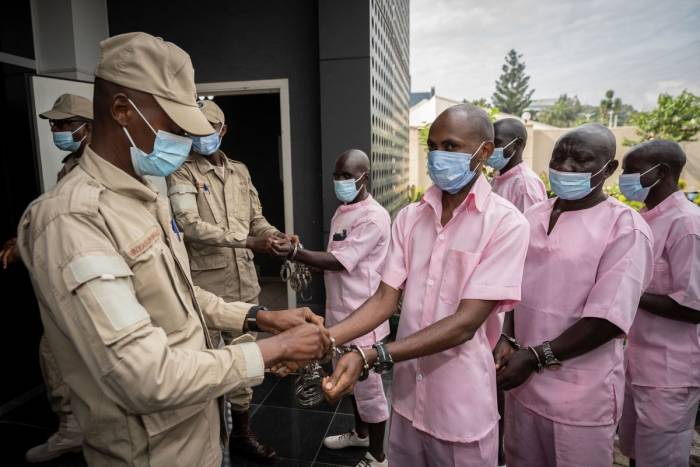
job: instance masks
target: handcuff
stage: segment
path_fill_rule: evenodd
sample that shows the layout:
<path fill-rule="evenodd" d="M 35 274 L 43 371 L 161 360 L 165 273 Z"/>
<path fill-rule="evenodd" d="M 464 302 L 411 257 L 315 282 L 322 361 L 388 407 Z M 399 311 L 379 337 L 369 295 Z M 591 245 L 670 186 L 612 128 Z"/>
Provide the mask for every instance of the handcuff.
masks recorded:
<path fill-rule="evenodd" d="M 299 294 L 301 300 L 307 302 L 313 299 L 311 295 L 305 296 L 304 293 L 310 286 L 312 279 L 311 271 L 307 265 L 294 261 L 299 250 L 303 249 L 303 245 L 298 241 L 294 246 L 293 250 L 281 266 L 280 276 L 283 281 L 289 284 L 292 289 Z"/>

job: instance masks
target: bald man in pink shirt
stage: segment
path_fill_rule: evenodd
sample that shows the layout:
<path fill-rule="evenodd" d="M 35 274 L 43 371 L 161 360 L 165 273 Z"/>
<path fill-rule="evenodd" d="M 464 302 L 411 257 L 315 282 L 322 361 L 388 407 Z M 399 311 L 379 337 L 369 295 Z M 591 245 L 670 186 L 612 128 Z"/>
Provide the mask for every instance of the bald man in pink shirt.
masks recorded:
<path fill-rule="evenodd" d="M 658 140 L 644 143 L 632 149 L 624 158 L 619 188 L 627 198 L 646 203 L 641 213 L 651 228 L 654 238 L 654 276 L 641 298 L 625 352 L 627 367 L 624 406 L 619 430 L 621 451 L 630 458 L 630 466 L 645 467 L 688 467 L 700 392 L 700 261 L 700 208 L 689 201 L 679 189 L 678 181 L 687 157 L 676 142 Z"/>
<path fill-rule="evenodd" d="M 299 248 L 293 259 L 324 271 L 326 294 L 326 326 L 332 326 L 344 320 L 374 294 L 378 287 L 381 279 L 380 273 L 389 247 L 391 231 L 390 214 L 369 194 L 370 160 L 362 150 L 350 149 L 337 158 L 333 174 L 336 197 L 343 203 L 337 209 L 331 221 L 327 251 L 312 251 Z M 349 447 L 360 447 L 370 449 L 359 465 L 366 467 L 383 467 L 388 465 L 384 451 L 385 425 L 389 417 L 388 404 L 384 391 L 381 374 L 373 372 L 367 379 L 355 385 L 352 400 L 355 416 L 355 429 L 343 434 L 329 436 L 324 439 L 324 445 L 330 449 L 341 449 Z M 352 341 L 356 345 L 370 347 L 386 338 L 390 333 L 389 324 L 385 319 L 374 329 Z"/>
<path fill-rule="evenodd" d="M 600 124 L 583 125 L 563 135 L 555 145 L 550 163 L 550 181 L 557 198 L 533 206 L 524 213 L 530 224 L 530 243 L 524 268 L 522 299 L 504 325 L 504 332 L 516 343 L 499 345 L 495 351 L 499 387 L 507 391 L 505 441 L 507 463 L 512 467 L 611 467 L 613 460 L 613 438 L 621 412 L 624 394 L 623 337 L 630 330 L 640 297 L 651 277 L 653 261 L 651 230 L 638 213 L 604 193 L 602 185 L 619 164 L 614 159 L 616 144 L 613 134 Z"/>
<path fill-rule="evenodd" d="M 396 217 L 380 286 L 376 293 L 345 320 L 329 329 L 339 345 L 366 334 L 396 311 L 403 290 L 400 322 L 396 341 L 388 344 L 354 348 L 343 356 L 323 387 L 328 399 L 335 400 L 350 391 L 356 381 L 367 377 L 370 371 L 383 372 L 394 367 L 393 406 L 388 457 L 392 467 L 450 466 L 469 467 L 495 466 L 497 461 L 497 421 L 495 370 L 490 348 L 482 323 L 493 313 L 512 306 L 520 299 L 523 264 L 528 242 L 528 225 L 520 212 L 510 203 L 495 195 L 480 170 L 493 150 L 493 127 L 485 111 L 468 104 L 461 104 L 450 108 L 438 116 L 429 130 L 428 171 L 435 185 L 428 189 L 421 201 L 403 208 Z"/>

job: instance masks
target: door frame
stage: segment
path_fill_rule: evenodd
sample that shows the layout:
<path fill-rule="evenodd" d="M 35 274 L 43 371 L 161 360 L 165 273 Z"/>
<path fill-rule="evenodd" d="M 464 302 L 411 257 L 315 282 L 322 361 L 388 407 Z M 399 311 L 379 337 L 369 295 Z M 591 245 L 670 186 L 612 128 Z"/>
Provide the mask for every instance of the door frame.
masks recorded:
<path fill-rule="evenodd" d="M 289 90 L 288 79 L 278 79 L 243 81 L 234 81 L 199 83 L 195 84 L 198 95 L 215 96 L 233 96 L 238 95 L 275 93 L 279 95 L 280 103 L 280 129 L 283 195 L 284 221 L 284 228 L 287 233 L 294 233 L 292 169 Z M 296 306 L 296 294 L 287 283 L 287 299 L 288 305 L 291 309 Z"/>

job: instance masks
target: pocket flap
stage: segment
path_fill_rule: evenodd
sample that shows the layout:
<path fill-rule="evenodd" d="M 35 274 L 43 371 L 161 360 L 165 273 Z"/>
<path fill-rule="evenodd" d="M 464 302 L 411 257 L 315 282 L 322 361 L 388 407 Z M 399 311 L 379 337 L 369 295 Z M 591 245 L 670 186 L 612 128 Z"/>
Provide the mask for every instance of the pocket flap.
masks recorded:
<path fill-rule="evenodd" d="M 190 257 L 190 263 L 192 271 L 198 271 L 220 269 L 226 267 L 226 256 L 221 254 L 214 254 L 216 255 L 193 256 Z"/>

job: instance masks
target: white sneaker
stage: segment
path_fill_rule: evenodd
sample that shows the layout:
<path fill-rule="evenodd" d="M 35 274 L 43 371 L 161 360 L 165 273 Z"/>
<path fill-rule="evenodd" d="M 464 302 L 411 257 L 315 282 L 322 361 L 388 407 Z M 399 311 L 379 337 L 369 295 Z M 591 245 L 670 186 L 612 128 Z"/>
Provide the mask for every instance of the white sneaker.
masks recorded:
<path fill-rule="evenodd" d="M 367 452 L 364 458 L 360 460 L 358 464 L 354 467 L 388 467 L 389 463 L 388 464 L 388 459 L 385 455 L 385 459 L 381 462 L 376 460 L 371 453 Z"/>
<path fill-rule="evenodd" d="M 347 433 L 326 437 L 323 442 L 324 446 L 330 449 L 343 449 L 349 447 L 360 447 L 369 448 L 369 436 L 361 439 L 354 430 Z"/>

